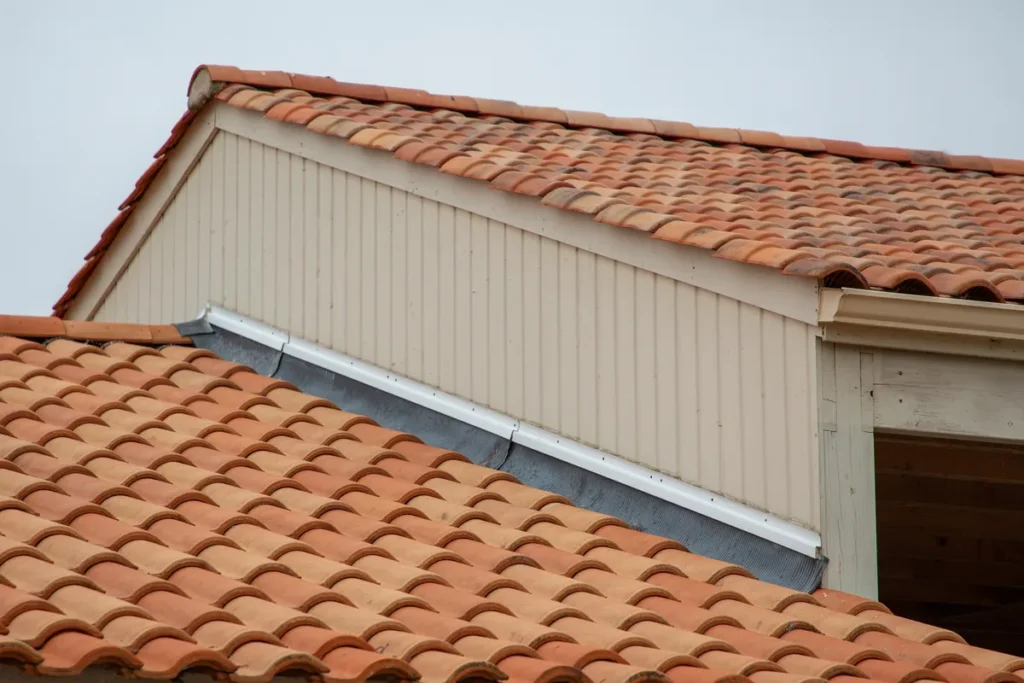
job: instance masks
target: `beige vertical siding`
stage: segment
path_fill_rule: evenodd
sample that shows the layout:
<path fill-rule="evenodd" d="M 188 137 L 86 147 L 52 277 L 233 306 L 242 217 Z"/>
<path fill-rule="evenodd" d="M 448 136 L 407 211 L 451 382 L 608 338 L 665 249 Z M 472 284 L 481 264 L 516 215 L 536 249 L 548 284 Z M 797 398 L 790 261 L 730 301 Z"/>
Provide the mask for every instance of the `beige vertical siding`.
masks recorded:
<path fill-rule="evenodd" d="M 221 132 L 97 315 L 99 319 L 162 322 L 191 319 L 208 300 L 329 347 L 815 528 L 818 524 L 817 380 L 814 330 L 807 325 L 695 287 Z"/>

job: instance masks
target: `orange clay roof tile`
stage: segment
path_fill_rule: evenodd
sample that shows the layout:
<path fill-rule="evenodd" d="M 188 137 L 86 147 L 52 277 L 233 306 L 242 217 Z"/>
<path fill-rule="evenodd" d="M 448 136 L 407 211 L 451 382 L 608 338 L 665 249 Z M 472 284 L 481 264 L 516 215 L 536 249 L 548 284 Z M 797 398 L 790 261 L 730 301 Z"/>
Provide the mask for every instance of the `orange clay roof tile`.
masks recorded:
<path fill-rule="evenodd" d="M 386 151 L 403 160 L 436 167 L 443 172 L 486 181 L 491 188 L 537 197 L 543 204 L 584 213 L 599 222 L 640 232 L 655 238 L 713 251 L 715 255 L 822 281 L 826 286 L 872 288 L 910 294 L 1024 302 L 1024 265 L 1013 257 L 1024 251 L 1024 212 L 1015 200 L 1024 190 L 1024 161 L 952 155 L 941 152 L 870 146 L 848 141 L 785 136 L 770 132 L 703 127 L 680 123 L 519 105 L 513 102 L 434 94 L 418 90 L 347 83 L 324 77 L 203 64 L 190 80 L 190 107 L 177 124 L 53 308 L 57 317 L 65 314 L 203 106 L 212 98 L 229 106 L 260 112 L 267 118 L 345 139 L 351 144 Z M 96 335 L 130 337 L 113 326 Z M 154 337 L 174 331 L 152 329 Z"/>
<path fill-rule="evenodd" d="M 213 671 L 219 679 L 268 682 L 276 676 L 313 681 L 361 681 L 380 674 L 400 680 L 540 683 L 589 680 L 760 683 L 859 679 L 1022 683 L 1023 659 L 966 645 L 956 633 L 893 616 L 878 602 L 823 589 L 809 595 L 756 581 L 743 568 L 691 554 L 673 541 L 630 529 L 618 519 L 577 508 L 561 497 L 521 485 L 508 475 L 376 424 L 290 386 L 267 391 L 259 414 L 238 407 L 238 398 L 215 387 L 225 368 L 242 385 L 264 389 L 274 382 L 190 347 L 142 341 L 148 326 L 117 326 L 135 346 L 109 342 L 112 328 L 83 328 L 76 341 L 51 340 L 57 319 L 0 317 L 0 342 L 15 377 L 61 357 L 73 364 L 88 360 L 102 379 L 88 386 L 51 384 L 0 399 L 7 428 L 38 444 L 0 434 L 0 661 L 44 675 L 69 675 L 102 664 L 142 678 L 172 679 L 189 670 Z M 176 367 L 167 381 L 191 405 L 228 401 L 232 414 L 258 425 L 275 443 L 240 450 L 189 408 L 135 389 L 131 401 L 98 412 L 86 421 L 54 394 L 93 397 L 98 405 L 110 404 L 90 388 L 117 384 L 145 358 L 144 365 Z M 273 428 L 283 415 L 364 448 L 347 451 L 321 446 L 312 462 L 299 455 L 316 446 L 296 431 Z M 118 434 L 128 439 L 111 450 L 85 443 L 69 425 L 105 429 L 101 441 Z M 385 470 L 366 462 L 380 456 L 411 466 Z M 132 421 L 105 419 L 119 413 L 136 416 L 143 428 L 130 433 Z M 338 429 L 358 424 L 357 434 Z"/>

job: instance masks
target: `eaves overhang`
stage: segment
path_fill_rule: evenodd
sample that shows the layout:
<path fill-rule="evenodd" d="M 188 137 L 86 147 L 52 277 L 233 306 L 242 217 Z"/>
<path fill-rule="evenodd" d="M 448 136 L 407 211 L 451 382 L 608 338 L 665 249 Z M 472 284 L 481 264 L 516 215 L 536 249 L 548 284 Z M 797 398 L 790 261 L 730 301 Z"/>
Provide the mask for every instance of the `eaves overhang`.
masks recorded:
<path fill-rule="evenodd" d="M 819 320 L 823 340 L 837 343 L 915 351 L 996 358 L 1024 359 L 1024 312 L 1019 305 L 856 289 L 822 289 L 820 293 Z"/>

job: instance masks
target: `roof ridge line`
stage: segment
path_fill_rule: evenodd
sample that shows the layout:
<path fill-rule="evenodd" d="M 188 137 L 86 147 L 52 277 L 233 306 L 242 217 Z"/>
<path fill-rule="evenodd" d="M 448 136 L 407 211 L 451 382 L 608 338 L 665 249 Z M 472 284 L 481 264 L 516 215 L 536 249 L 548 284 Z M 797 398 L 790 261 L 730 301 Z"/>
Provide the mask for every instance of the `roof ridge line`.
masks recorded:
<path fill-rule="evenodd" d="M 0 336 L 11 336 L 34 339 L 66 338 L 86 342 L 107 342 L 120 341 L 139 344 L 191 344 L 190 338 L 182 335 L 174 325 L 152 325 L 148 324 L 103 322 L 88 320 L 66 320 L 55 315 L 46 316 L 9 315 L 0 314 Z"/>
<path fill-rule="evenodd" d="M 673 139 L 689 139 L 720 144 L 732 144 L 809 153 L 822 153 L 854 159 L 883 161 L 920 166 L 929 166 L 952 170 L 1024 175 L 1024 160 L 966 155 L 953 155 L 940 151 L 866 145 L 856 142 L 825 138 L 789 136 L 772 132 L 729 128 L 696 126 L 686 122 L 642 118 L 614 117 L 601 113 L 522 105 L 507 100 L 436 94 L 416 89 L 344 82 L 332 78 L 278 71 L 246 70 L 231 66 L 203 64 L 197 67 L 189 81 L 189 109 L 196 111 L 225 84 L 238 84 L 271 89 L 295 89 L 318 95 L 337 96 L 376 102 L 389 102 L 427 109 L 444 109 L 480 116 L 498 116 L 519 121 L 555 123 L 570 128 L 597 128 L 623 134 L 644 134 Z"/>

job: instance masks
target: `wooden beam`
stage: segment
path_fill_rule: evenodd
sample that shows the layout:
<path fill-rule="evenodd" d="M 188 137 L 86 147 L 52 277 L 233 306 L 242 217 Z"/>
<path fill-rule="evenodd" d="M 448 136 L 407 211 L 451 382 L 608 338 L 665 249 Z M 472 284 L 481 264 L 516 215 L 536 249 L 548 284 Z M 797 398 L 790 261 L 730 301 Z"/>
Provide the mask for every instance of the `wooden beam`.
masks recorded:
<path fill-rule="evenodd" d="M 1013 562 L 1024 563 L 1024 541 L 978 538 L 967 534 L 945 535 L 925 531 L 894 528 L 883 525 L 878 528 L 878 545 L 880 554 L 897 552 L 904 555 L 941 560 L 951 560 L 962 559 L 967 561 L 1000 563 L 1005 562 Z"/>
<path fill-rule="evenodd" d="M 904 601 L 965 606 L 992 607 L 1024 600 L 1024 588 L 1010 588 L 978 586 L 945 581 L 916 578 L 911 579 L 885 576 L 880 579 L 880 599 L 887 604 L 894 601 Z"/>
<path fill-rule="evenodd" d="M 914 531 L 920 530 L 932 534 L 965 535 L 982 538 L 1009 540 L 1024 540 L 1024 512 L 1001 510 L 990 510 L 950 505 L 918 503 L 904 503 L 880 500 L 877 505 L 879 526 Z"/>
<path fill-rule="evenodd" d="M 821 343 L 819 354 L 819 390 L 821 397 L 819 413 L 822 529 L 823 552 L 830 560 L 823 581 L 823 586 L 874 598 L 878 591 L 875 536 L 874 447 L 872 395 L 873 356 L 857 349 Z"/>
<path fill-rule="evenodd" d="M 958 506 L 985 509 L 1001 509 L 1024 512 L 1024 481 L 1001 482 L 996 480 L 961 477 L 946 477 L 939 475 L 918 475 L 907 472 L 887 470 L 879 470 L 876 474 L 876 495 L 878 500 L 884 501 L 928 504 L 937 501 L 955 502 Z"/>
<path fill-rule="evenodd" d="M 876 437 L 876 461 L 879 471 L 895 470 L 925 475 L 930 474 L 951 477 L 973 477 L 997 481 L 1024 481 L 1024 449 L 1019 445 L 970 441 L 955 439 L 943 439 L 879 433 Z"/>
<path fill-rule="evenodd" d="M 879 559 L 879 576 L 885 578 L 934 580 L 980 587 L 999 587 L 1024 591 L 1024 565 L 1012 563 L 977 562 L 969 560 L 922 558 L 883 552 Z"/>
<path fill-rule="evenodd" d="M 1019 408 L 1024 402 L 1024 366 L 1017 362 L 976 358 L 957 357 L 954 363 L 949 356 L 895 351 L 879 352 L 875 378 L 874 413 L 876 429 L 1020 442 L 1024 440 L 1024 419 Z"/>

